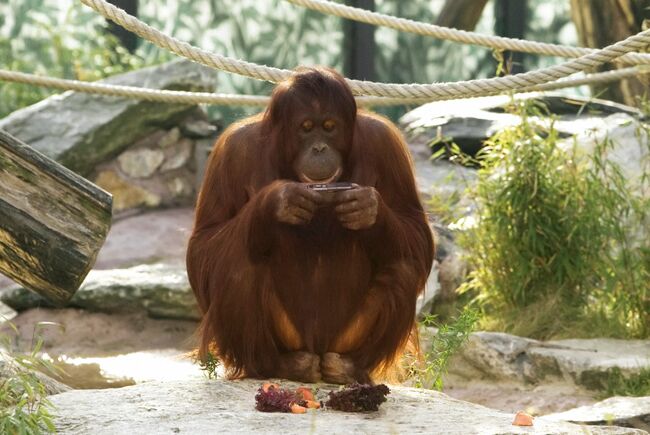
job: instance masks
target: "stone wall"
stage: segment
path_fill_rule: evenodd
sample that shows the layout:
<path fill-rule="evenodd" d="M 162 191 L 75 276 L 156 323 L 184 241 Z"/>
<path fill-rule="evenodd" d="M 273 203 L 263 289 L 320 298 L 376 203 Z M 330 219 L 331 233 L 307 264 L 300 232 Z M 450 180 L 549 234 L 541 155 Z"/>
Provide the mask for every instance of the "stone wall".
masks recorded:
<path fill-rule="evenodd" d="M 97 166 L 91 178 L 97 184 L 114 195 L 114 212 L 117 216 L 135 210 L 150 208 L 192 205 L 201 180 L 206 157 L 218 133 L 218 128 L 208 122 L 204 111 L 198 108 L 191 115 L 172 128 L 156 130 L 130 145 L 116 157 Z"/>

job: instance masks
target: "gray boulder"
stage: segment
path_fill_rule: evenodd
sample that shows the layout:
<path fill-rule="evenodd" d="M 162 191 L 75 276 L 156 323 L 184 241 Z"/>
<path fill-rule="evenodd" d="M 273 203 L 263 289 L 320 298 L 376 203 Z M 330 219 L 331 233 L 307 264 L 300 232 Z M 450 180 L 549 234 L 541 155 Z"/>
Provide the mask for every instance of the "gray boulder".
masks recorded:
<path fill-rule="evenodd" d="M 154 382 L 116 389 L 71 391 L 51 397 L 57 411 L 55 423 L 61 434 L 86 434 L 144 433 L 149 434 L 188 433 L 272 433 L 295 434 L 316 433 L 330 434 L 335 433 L 475 434 L 527 434 L 540 433 L 567 434 L 587 432 L 593 434 L 639 434 L 645 432 L 634 429 L 614 427 L 582 426 L 548 419 L 544 417 L 536 418 L 533 427 L 520 427 L 511 425 L 515 415 L 456 400 L 436 391 L 391 386 L 391 393 L 378 412 L 362 413 L 348 413 L 326 410 L 314 411 L 304 415 L 259 412 L 255 410 L 255 394 L 261 384 L 259 380 L 225 381 L 221 380 L 185 380 L 169 382 Z M 284 387 L 294 388 L 299 385 L 282 381 Z M 329 391 L 331 386 L 319 385 L 321 391 Z"/>
<path fill-rule="evenodd" d="M 591 389 L 603 389 L 607 384 L 607 380 L 611 375 L 610 371 L 615 368 L 619 369 L 625 377 L 639 373 L 643 369 L 650 369 L 650 340 L 630 340 L 608 339 L 571 339 L 546 342 L 543 346 L 533 346 L 528 352 L 539 376 L 556 375 Z"/>
<path fill-rule="evenodd" d="M 399 125 L 404 133 L 414 160 L 419 188 L 425 199 L 433 195 L 448 197 L 454 194 L 461 194 L 460 201 L 456 204 L 457 212 L 462 216 L 470 215 L 474 206 L 461 196 L 466 187 L 475 185 L 476 180 L 475 170 L 444 161 L 431 162 L 432 149 L 430 143 L 437 137 L 447 138 L 457 144 L 465 153 L 474 154 L 483 146 L 484 141 L 497 132 L 520 123 L 521 117 L 505 112 L 511 101 L 510 96 L 491 96 L 429 103 L 408 112 L 399 121 Z M 514 95 L 515 100 L 537 100 L 547 104 L 549 113 L 556 119 L 553 124 L 563 139 L 561 146 L 568 150 L 576 142 L 583 155 L 592 154 L 595 143 L 608 138 L 617 145 L 606 157 L 620 165 L 625 175 L 632 178 L 640 173 L 644 157 L 648 156 L 647 137 L 638 124 L 645 119 L 637 109 L 608 101 L 578 97 L 569 97 L 551 93 L 547 94 L 528 93 Z M 549 118 L 537 118 L 531 115 L 531 121 L 549 124 Z"/>
<path fill-rule="evenodd" d="M 195 299 L 183 267 L 163 264 L 137 266 L 125 269 L 92 270 L 80 288 L 69 302 L 69 306 L 104 312 L 134 312 L 143 311 L 152 317 L 179 319 L 198 319 L 199 315 Z M 11 286 L 0 292 L 0 299 L 12 308 L 19 310 L 40 306 L 50 306 L 46 300 L 35 293 L 19 286 Z"/>
<path fill-rule="evenodd" d="M 550 420 L 559 421 L 567 421 L 580 424 L 593 425 L 612 425 L 637 428 L 650 431 L 650 397 L 612 397 L 605 400 L 589 406 L 584 406 L 559 413 L 551 414 L 545 417 Z"/>
<path fill-rule="evenodd" d="M 468 342 L 454 358 L 449 370 L 451 374 L 467 379 L 486 378 L 490 379 L 534 384 L 552 381 L 566 382 L 594 390 L 604 390 L 612 370 L 617 369 L 625 376 L 630 376 L 650 367 L 650 340 L 584 339 L 561 340 L 544 342 L 495 332 L 478 332 L 471 334 Z"/>
<path fill-rule="evenodd" d="M 440 134 L 441 137 L 450 138 L 465 152 L 473 155 L 482 147 L 484 141 L 495 133 L 505 128 L 516 125 L 520 122 L 519 116 L 508 113 L 506 110 L 511 101 L 511 96 L 502 95 L 428 103 L 409 112 L 400 119 L 400 125 L 406 133 L 410 144 L 416 146 L 418 151 L 427 151 L 429 142 Z M 535 99 L 546 104 L 549 113 L 556 117 L 555 127 L 564 138 L 583 133 L 591 129 L 607 129 L 612 127 L 601 122 L 612 115 L 636 119 L 642 118 L 642 114 L 634 108 L 608 101 L 581 97 L 569 97 L 554 93 L 541 94 L 537 93 L 516 94 L 513 98 L 517 101 Z"/>
<path fill-rule="evenodd" d="M 175 126 L 182 119 L 192 112 L 195 106 L 179 104 L 157 103 L 125 98 L 102 96 L 72 92 L 67 92 L 47 98 L 36 104 L 17 111 L 0 121 L 0 128 L 19 138 L 41 152 L 82 175 L 88 175 L 96 165 L 116 155 L 129 145 L 157 129 Z M 112 77 L 101 82 L 112 84 L 144 87 L 154 89 L 168 89 L 211 92 L 215 89 L 217 74 L 215 70 L 187 61 L 176 61 Z"/>

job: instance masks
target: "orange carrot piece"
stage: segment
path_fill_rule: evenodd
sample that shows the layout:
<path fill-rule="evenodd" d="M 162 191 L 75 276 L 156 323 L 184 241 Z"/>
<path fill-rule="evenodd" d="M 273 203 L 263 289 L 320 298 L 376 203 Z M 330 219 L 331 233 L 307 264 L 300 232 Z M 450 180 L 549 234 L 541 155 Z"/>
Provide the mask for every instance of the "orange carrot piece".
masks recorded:
<path fill-rule="evenodd" d="M 292 404 L 291 407 L 291 412 L 295 414 L 302 414 L 306 413 L 307 409 L 307 408 L 304 407 L 296 404 Z"/>
<path fill-rule="evenodd" d="M 515 416 L 514 420 L 512 424 L 516 426 L 533 426 L 533 417 L 530 415 L 522 411 L 519 411 Z"/>
<path fill-rule="evenodd" d="M 313 401 L 314 397 L 313 393 L 310 388 L 306 387 L 300 387 L 296 389 L 296 393 L 300 394 L 303 398 L 304 400 L 309 401 Z"/>
<path fill-rule="evenodd" d="M 321 407 L 319 402 L 318 402 L 311 400 L 306 400 L 306 402 L 307 408 L 318 409 Z"/>

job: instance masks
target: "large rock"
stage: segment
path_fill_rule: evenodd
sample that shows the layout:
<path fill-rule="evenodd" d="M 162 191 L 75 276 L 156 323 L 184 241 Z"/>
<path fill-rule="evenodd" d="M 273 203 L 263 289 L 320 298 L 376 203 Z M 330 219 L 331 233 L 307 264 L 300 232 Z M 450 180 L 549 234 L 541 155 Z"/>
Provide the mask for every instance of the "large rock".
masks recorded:
<path fill-rule="evenodd" d="M 98 186 L 109 192 L 113 195 L 113 210 L 117 213 L 121 211 L 145 206 L 150 207 L 156 207 L 160 205 L 161 201 L 161 197 L 139 186 L 127 183 L 116 171 L 106 170 L 99 173 L 95 181 Z"/>
<path fill-rule="evenodd" d="M 445 138 L 451 138 L 465 153 L 474 154 L 482 147 L 485 140 L 502 129 L 516 125 L 520 122 L 520 117 L 506 111 L 511 102 L 511 96 L 503 95 L 428 103 L 409 112 L 400 119 L 400 125 L 406 132 L 410 145 L 419 152 L 428 150 L 427 144 L 439 134 Z M 517 101 L 535 99 L 546 104 L 549 113 L 557 117 L 554 125 L 562 137 L 584 134 L 589 130 L 594 129 L 606 130 L 616 126 L 603 124 L 603 120 L 613 115 L 636 119 L 641 118 L 642 114 L 635 108 L 607 101 L 580 97 L 569 97 L 552 93 L 543 94 L 535 93 L 516 94 L 513 98 Z"/>
<path fill-rule="evenodd" d="M 149 177 L 158 169 L 165 159 L 165 156 L 162 151 L 143 148 L 144 149 L 129 150 L 121 154 L 118 158 L 121 170 L 127 175 L 134 178 L 145 178 Z"/>
<path fill-rule="evenodd" d="M 556 375 L 591 389 L 600 389 L 605 387 L 613 369 L 618 368 L 625 377 L 639 373 L 643 369 L 650 369 L 650 340 L 589 339 L 569 339 L 563 340 L 550 341 L 541 346 L 535 346 L 528 352 L 539 376 Z M 625 349 L 624 353 L 620 349 Z"/>
<path fill-rule="evenodd" d="M 575 423 L 591 425 L 612 425 L 637 428 L 650 431 L 650 397 L 613 397 L 589 406 L 584 406 L 563 412 L 548 415 L 547 418 L 551 420 L 575 422 Z"/>
<path fill-rule="evenodd" d="M 72 92 L 67 92 L 46 99 L 36 104 L 17 111 L 0 121 L 0 128 L 19 138 L 41 152 L 79 173 L 86 175 L 98 164 L 117 154 L 138 139 L 157 129 L 174 126 L 196 107 L 187 105 L 149 102 L 133 99 L 102 96 Z M 175 61 L 169 63 L 108 78 L 103 83 L 144 87 L 154 89 L 178 89 L 194 91 L 213 91 L 216 85 L 217 71 L 186 61 Z"/>
<path fill-rule="evenodd" d="M 143 311 L 152 317 L 182 319 L 198 319 L 199 315 L 195 299 L 183 267 L 159 264 L 137 266 L 125 269 L 99 270 L 91 271 L 82 285 L 70 301 L 69 305 L 94 311 L 109 312 L 134 312 Z M 48 302 L 38 295 L 19 286 L 5 288 L 0 295 L 0 299 L 12 308 L 19 310 L 40 306 L 49 306 Z"/>
<path fill-rule="evenodd" d="M 592 434 L 639 434 L 644 432 L 634 429 L 611 427 L 585 427 L 569 423 L 553 421 L 542 417 L 535 419 L 533 428 L 512 426 L 514 415 L 456 400 L 435 391 L 391 386 L 392 391 L 378 412 L 354 414 L 321 409 L 304 415 L 259 412 L 254 409 L 254 396 L 262 381 L 256 380 L 231 381 L 185 380 L 171 382 L 154 382 L 110 390 L 80 390 L 67 392 L 50 398 L 57 409 L 55 423 L 61 434 L 104 434 L 127 433 L 165 434 L 172 433 L 275 433 L 292 434 L 319 433 L 328 434 L 337 433 L 474 434 L 522 434 L 543 433 L 564 434 L 581 433 L 585 430 Z M 286 387 L 296 387 L 297 384 L 282 382 Z M 321 390 L 328 391 L 330 386 L 319 385 Z"/>
<path fill-rule="evenodd" d="M 471 334 L 468 342 L 454 358 L 454 362 L 450 367 L 450 373 L 467 379 L 484 378 L 525 383 L 537 383 L 555 381 L 567 382 L 595 390 L 604 390 L 613 369 L 619 369 L 624 376 L 630 376 L 650 367 L 650 340 L 584 339 L 561 340 L 544 342 L 495 332 L 479 332 Z"/>
<path fill-rule="evenodd" d="M 457 144 L 466 153 L 475 154 L 489 137 L 506 128 L 518 125 L 522 121 L 519 116 L 506 112 L 511 100 L 511 96 L 490 96 L 429 103 L 408 112 L 398 122 L 404 132 L 413 156 L 420 190 L 425 198 L 433 194 L 445 197 L 455 193 L 462 193 L 465 187 L 474 185 L 477 177 L 474 170 L 444 161 L 431 162 L 432 149 L 430 144 L 437 137 L 447 138 Z M 620 165 L 625 175 L 633 177 L 641 172 L 644 157 L 650 152 L 647 146 L 648 137 L 639 124 L 645 119 L 637 109 L 608 101 L 550 94 L 527 93 L 514 95 L 515 100 L 537 100 L 546 104 L 550 114 L 554 116 L 553 126 L 564 140 L 559 145 L 569 150 L 575 142 L 584 155 L 592 155 L 595 143 L 608 139 L 615 143 L 614 149 L 607 153 L 607 158 Z M 462 216 L 472 212 L 472 204 L 462 197 L 456 207 Z M 549 125 L 552 119 L 531 117 L 531 121 Z"/>

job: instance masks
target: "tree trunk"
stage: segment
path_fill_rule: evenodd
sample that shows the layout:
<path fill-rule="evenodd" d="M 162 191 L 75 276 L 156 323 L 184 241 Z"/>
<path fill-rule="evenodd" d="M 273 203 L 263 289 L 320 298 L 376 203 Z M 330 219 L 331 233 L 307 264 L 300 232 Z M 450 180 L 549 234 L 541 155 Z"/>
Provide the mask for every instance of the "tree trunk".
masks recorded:
<path fill-rule="evenodd" d="M 495 31 L 496 35 L 510 38 L 524 39 L 526 30 L 527 21 L 526 17 L 527 13 L 527 0 L 496 0 L 494 4 L 495 12 Z M 516 51 L 504 51 L 504 58 L 507 63 L 506 69 L 508 73 L 513 74 L 524 72 L 523 62 L 524 62 L 525 53 Z"/>
<path fill-rule="evenodd" d="M 344 36 L 344 76 L 354 79 L 372 81 L 376 80 L 376 72 L 374 62 L 375 48 L 376 46 L 374 36 L 375 26 L 357 22 L 350 20 L 344 20 L 343 26 Z M 375 7 L 375 0 L 347 0 L 346 4 L 350 6 L 367 10 L 374 11 Z"/>
<path fill-rule="evenodd" d="M 447 27 L 470 31 L 474 30 L 480 18 L 488 0 L 447 0 L 438 16 L 436 23 L 437 25 Z"/>
<path fill-rule="evenodd" d="M 110 195 L 85 179 L 39 153 L 0 129 L 0 272 L 27 288 L 36 292 L 59 304 L 68 301 L 76 291 L 91 268 L 110 228 L 112 212 L 112 199 Z"/>
<path fill-rule="evenodd" d="M 601 48 L 626 38 L 641 31 L 643 20 L 648 19 L 647 0 L 571 0 L 571 9 L 572 17 L 577 29 L 581 45 L 594 48 Z M 636 79 L 628 79 L 618 83 L 592 86 L 592 91 L 595 96 L 632 105 L 637 105 L 636 97 L 644 94 L 647 90 L 647 85 Z M 609 69 L 606 65 L 598 69 L 602 70 Z"/>
<path fill-rule="evenodd" d="M 132 53 L 136 50 L 138 43 L 138 36 L 109 20 L 108 21 L 108 31 L 116 36 L 124 47 L 130 52 Z M 136 17 L 138 16 L 138 0 L 108 0 L 108 2 L 123 10 L 129 14 Z"/>

